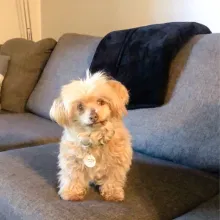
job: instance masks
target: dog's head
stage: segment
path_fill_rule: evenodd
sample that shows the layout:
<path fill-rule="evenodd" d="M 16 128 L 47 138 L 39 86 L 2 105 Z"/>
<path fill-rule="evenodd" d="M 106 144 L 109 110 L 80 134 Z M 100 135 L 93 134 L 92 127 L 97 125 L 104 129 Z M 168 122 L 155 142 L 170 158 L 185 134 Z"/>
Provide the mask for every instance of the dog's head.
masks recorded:
<path fill-rule="evenodd" d="M 57 122 L 60 126 L 67 127 L 74 126 L 75 123 L 78 126 L 91 128 L 96 125 L 101 125 L 105 122 L 113 118 L 121 120 L 126 113 L 126 104 L 128 103 L 129 97 L 127 89 L 118 81 L 108 79 L 103 73 L 98 72 L 91 76 L 91 74 L 87 74 L 87 78 L 84 80 L 73 81 L 69 84 L 63 86 L 60 96 L 55 100 L 51 108 L 50 113 L 51 118 Z"/>

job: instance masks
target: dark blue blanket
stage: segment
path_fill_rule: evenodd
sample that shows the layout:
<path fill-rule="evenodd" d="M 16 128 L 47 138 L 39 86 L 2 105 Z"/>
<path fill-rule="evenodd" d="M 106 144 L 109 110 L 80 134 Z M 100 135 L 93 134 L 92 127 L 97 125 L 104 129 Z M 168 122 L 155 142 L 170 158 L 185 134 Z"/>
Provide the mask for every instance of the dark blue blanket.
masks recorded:
<path fill-rule="evenodd" d="M 140 108 L 160 107 L 164 102 L 168 80 L 170 63 L 181 47 L 193 36 L 199 34 L 208 34 L 212 32 L 205 26 L 201 24 L 193 22 L 173 22 L 171 23 L 159 24 L 124 30 L 112 32 L 106 35 L 101 41 L 97 48 L 90 67 L 90 71 L 93 73 L 100 70 L 104 71 L 117 80 L 121 82 L 126 86 L 130 93 L 130 101 L 128 107 L 129 109 Z"/>

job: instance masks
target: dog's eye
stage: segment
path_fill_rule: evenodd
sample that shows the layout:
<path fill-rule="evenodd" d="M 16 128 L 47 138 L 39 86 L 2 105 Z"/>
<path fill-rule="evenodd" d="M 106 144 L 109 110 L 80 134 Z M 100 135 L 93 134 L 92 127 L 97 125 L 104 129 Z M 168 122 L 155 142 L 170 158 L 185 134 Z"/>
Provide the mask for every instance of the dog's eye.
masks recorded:
<path fill-rule="evenodd" d="M 102 105 L 101 106 L 105 104 L 105 101 L 101 99 L 98 99 L 97 101 L 98 105 Z"/>
<path fill-rule="evenodd" d="M 84 107 L 82 103 L 78 103 L 77 108 L 79 111 L 83 111 L 84 109 Z"/>

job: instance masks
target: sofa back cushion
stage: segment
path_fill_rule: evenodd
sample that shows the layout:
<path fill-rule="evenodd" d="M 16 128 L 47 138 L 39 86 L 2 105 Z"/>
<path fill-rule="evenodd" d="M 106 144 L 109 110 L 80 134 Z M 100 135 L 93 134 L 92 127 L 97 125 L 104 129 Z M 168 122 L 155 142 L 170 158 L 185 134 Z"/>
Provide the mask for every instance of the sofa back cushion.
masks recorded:
<path fill-rule="evenodd" d="M 159 108 L 151 109 L 143 109 L 130 111 L 126 119 L 126 123 L 132 133 L 133 141 L 133 146 L 135 149 L 151 156 L 171 160 L 175 162 L 213 172 L 218 172 L 220 159 L 219 157 L 220 137 L 220 46 L 220 34 L 198 35 L 188 42 L 179 52 L 173 61 L 171 66 L 169 83 L 167 97 L 167 101 L 165 105 Z"/>
<path fill-rule="evenodd" d="M 89 67 L 97 46 L 101 38 L 74 34 L 66 34 L 61 37 L 56 46 L 44 70 L 40 79 L 30 97 L 28 101 L 27 106 L 28 110 L 38 115 L 49 119 L 49 112 L 54 99 L 59 95 L 60 90 L 62 86 L 70 82 L 71 80 L 78 79 L 85 76 L 87 67 L 88 69 Z"/>
<path fill-rule="evenodd" d="M 8 111 L 20 113 L 25 111 L 25 108 L 28 98 L 33 90 L 44 67 L 49 58 L 52 51 L 56 44 L 56 41 L 52 39 L 46 39 L 36 42 L 18 38 L 7 41 L 1 47 L 1 54 L 4 55 L 10 56 L 10 62 L 7 73 L 3 82 L 2 91 L 2 100 L 1 98 L 2 109 L 8 110 Z"/>

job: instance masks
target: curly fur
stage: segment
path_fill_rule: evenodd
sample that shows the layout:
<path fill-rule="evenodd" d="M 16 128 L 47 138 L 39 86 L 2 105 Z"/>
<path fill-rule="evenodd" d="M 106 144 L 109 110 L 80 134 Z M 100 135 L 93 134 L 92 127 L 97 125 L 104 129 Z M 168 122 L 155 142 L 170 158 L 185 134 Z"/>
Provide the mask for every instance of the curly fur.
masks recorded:
<path fill-rule="evenodd" d="M 132 158 L 131 138 L 129 133 L 122 121 L 122 117 L 126 114 L 126 110 L 125 106 L 128 102 L 129 96 L 125 87 L 120 83 L 116 81 L 108 79 L 103 73 L 98 72 L 92 76 L 88 73 L 85 80 L 72 81 L 70 84 L 66 85 L 62 88 L 60 96 L 54 102 L 51 108 L 50 115 L 56 122 L 64 128 L 64 130 L 60 145 L 59 162 L 59 194 L 63 200 L 82 200 L 86 193 L 89 185 L 89 181 L 93 181 L 100 186 L 100 191 L 105 200 L 120 201 L 124 200 L 124 189 L 127 173 L 130 169 Z M 94 155 L 97 164 L 91 169 L 84 164 L 83 159 L 88 154 Z M 95 124 L 91 122 L 92 108 L 98 118 Z M 88 142 L 90 145 L 84 144 Z"/>

